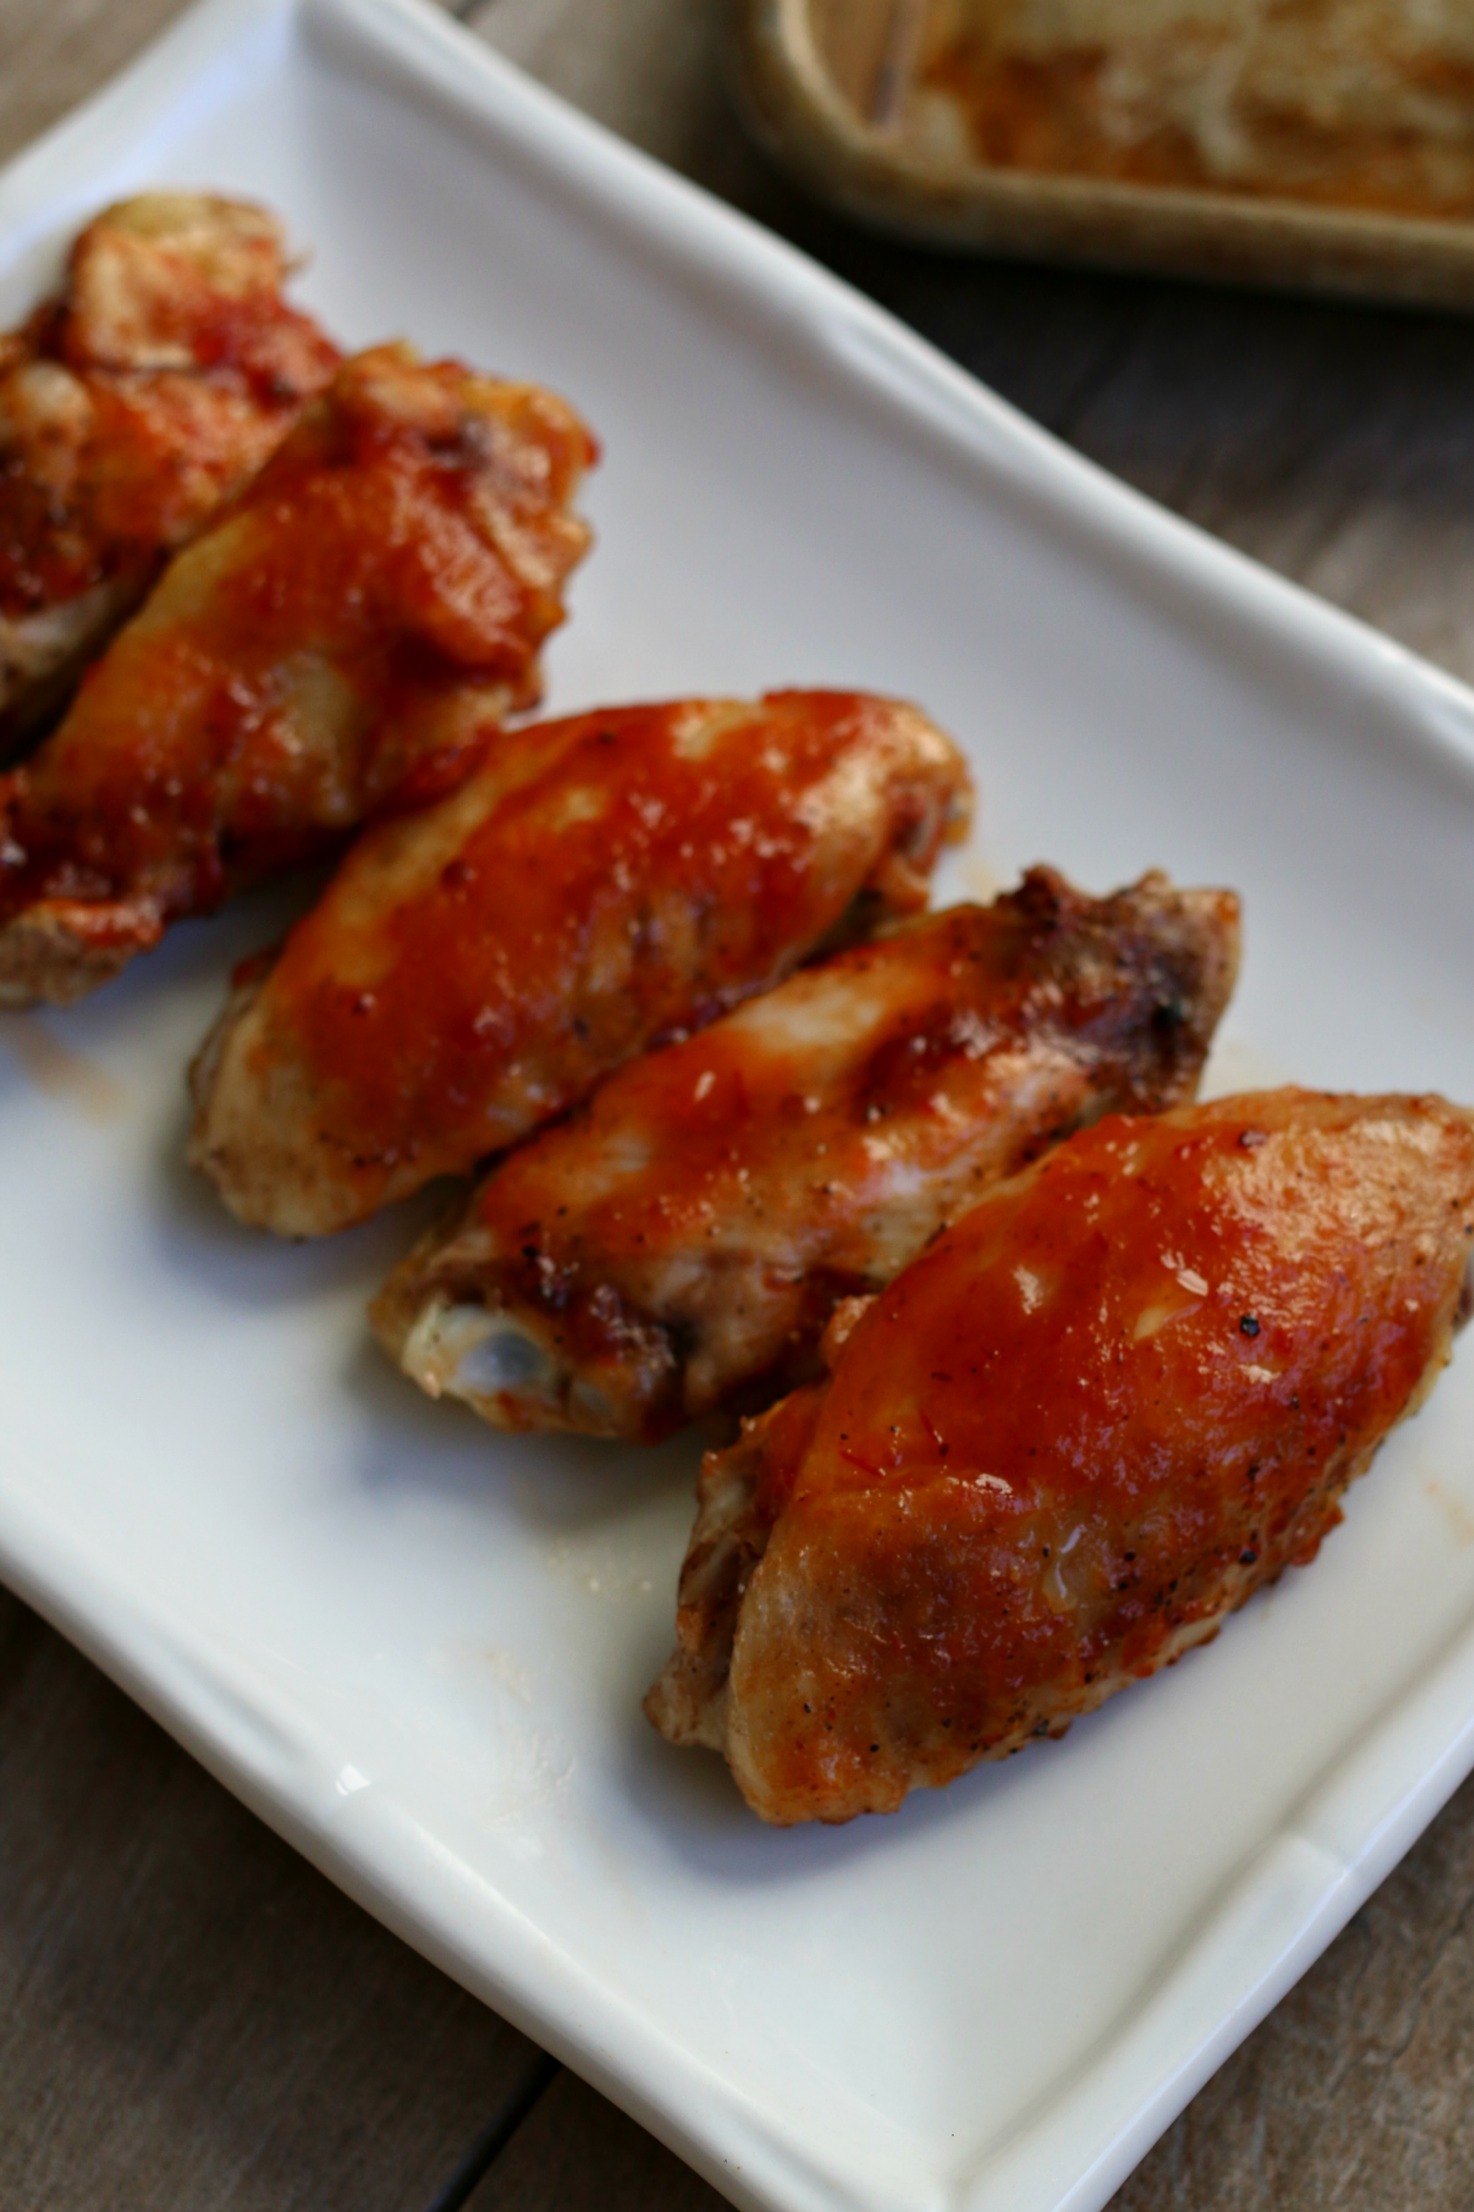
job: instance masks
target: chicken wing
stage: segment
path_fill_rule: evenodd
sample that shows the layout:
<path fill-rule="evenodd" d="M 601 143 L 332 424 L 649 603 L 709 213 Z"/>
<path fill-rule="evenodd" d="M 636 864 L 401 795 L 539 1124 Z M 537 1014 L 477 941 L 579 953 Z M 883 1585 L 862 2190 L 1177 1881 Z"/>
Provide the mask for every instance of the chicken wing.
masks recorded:
<path fill-rule="evenodd" d="M 463 1174 L 581 1099 L 603 1075 L 658 1041 L 705 1024 L 788 971 L 836 931 L 921 904 L 938 846 L 966 822 L 968 775 L 954 746 L 914 708 L 862 695 L 785 692 L 754 705 L 702 701 L 601 711 L 508 734 L 470 785 L 434 810 L 364 838 L 265 974 L 247 976 L 197 1065 L 193 1157 L 240 1219 L 286 1234 L 322 1234 L 348 1225 L 442 1174 Z"/>
<path fill-rule="evenodd" d="M 156 193 L 106 209 L 76 238 L 61 295 L 43 304 L 21 330 L 0 337 L 0 755 L 60 703 L 83 663 L 142 598 L 167 554 L 183 543 L 257 470 L 338 365 L 338 349 L 313 322 L 281 298 L 287 266 L 281 229 L 265 209 L 195 194 Z"/>
<path fill-rule="evenodd" d="M 1212 1636 L 1225 1615 L 1290 1564 L 1308 1563 L 1391 1426 L 1419 1405 L 1448 1356 L 1474 1236 L 1474 1117 L 1435 1098 L 1341 1099 L 1290 1090 L 1182 1109 L 1158 1119 L 1108 1118 L 985 1197 L 845 1330 L 843 1314 L 831 1332 L 832 1377 L 785 1400 L 702 1469 L 699 1518 L 682 1577 L 677 1650 L 646 1708 L 670 1740 L 722 1749 L 752 1808 L 778 1824 L 894 1809 L 912 1787 L 944 1785 L 979 1760 L 1006 1756 Z"/>
<path fill-rule="evenodd" d="M 1153 1111 L 1190 1099 L 1237 970 L 1237 902 L 1228 892 L 1177 892 L 1158 874 L 1107 900 L 1087 899 L 1042 867 L 991 908 L 963 907 L 922 919 L 801 972 L 697 1036 L 625 1068 L 597 1092 L 582 1115 L 523 1146 L 498 1167 L 447 1227 L 432 1231 L 386 1286 L 373 1311 L 385 1347 L 430 1395 L 454 1394 L 501 1428 L 564 1428 L 645 1441 L 761 1385 L 770 1397 L 817 1372 L 817 1343 L 839 1299 L 886 1285 L 946 1221 L 1063 1135 L 1111 1110 Z"/>
<path fill-rule="evenodd" d="M 369 814 L 442 795 L 478 764 L 501 713 L 536 699 L 540 642 L 561 617 L 561 585 L 588 540 L 568 504 L 593 451 L 588 434 L 565 404 L 533 386 L 488 381 L 453 363 L 421 364 L 406 347 L 382 347 L 349 361 L 236 503 L 181 554 L 84 684 L 66 718 L 32 759 L 0 781 L 0 1005 L 73 999 L 106 979 L 180 917 L 210 910 L 243 882 L 340 845 Z"/>

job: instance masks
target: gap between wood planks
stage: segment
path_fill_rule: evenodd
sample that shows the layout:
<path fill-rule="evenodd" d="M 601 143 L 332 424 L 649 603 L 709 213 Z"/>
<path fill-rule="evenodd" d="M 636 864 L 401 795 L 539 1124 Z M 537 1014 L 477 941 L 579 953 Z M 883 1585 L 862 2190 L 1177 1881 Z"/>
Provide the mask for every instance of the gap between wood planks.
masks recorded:
<path fill-rule="evenodd" d="M 504 2106 L 474 2143 L 448 2183 L 426 2208 L 426 2212 L 463 2212 L 477 2188 L 562 2070 L 559 2062 L 543 2052 L 526 2081 L 505 2101 Z"/>

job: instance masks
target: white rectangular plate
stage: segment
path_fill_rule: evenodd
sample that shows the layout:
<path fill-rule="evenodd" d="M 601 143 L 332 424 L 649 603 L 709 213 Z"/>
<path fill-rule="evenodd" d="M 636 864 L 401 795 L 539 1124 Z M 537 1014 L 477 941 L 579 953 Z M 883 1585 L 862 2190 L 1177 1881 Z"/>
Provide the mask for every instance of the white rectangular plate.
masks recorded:
<path fill-rule="evenodd" d="M 742 2205 L 822 2212 L 1090 2212 L 1381 1878 L 1474 1761 L 1474 1364 L 1467 1347 L 1424 1415 L 1394 1440 L 1315 1567 L 1253 1604 L 1212 1649 L 1027 1757 L 844 1831 L 768 1833 L 744 1811 L 717 1761 L 665 1748 L 637 1705 L 667 1646 L 696 1453 L 688 1441 L 653 1455 L 498 1439 L 402 1385 L 366 1340 L 363 1302 L 414 1227 L 403 1213 L 321 1248 L 285 1248 L 235 1230 L 181 1168 L 184 1063 L 219 1001 L 225 969 L 280 918 L 268 899 L 192 929 L 81 1010 L 0 1025 L 0 1326 L 5 1392 L 0 1567 L 233 1787 L 363 1903 L 617 2098 Z M 1249 960 L 1218 1078 L 1474 1092 L 1474 699 L 1408 656 L 1164 516 L 1052 444 L 839 284 L 580 121 L 411 0 L 209 0 L 136 70 L 0 179 L 0 311 L 21 313 L 76 220 L 121 191 L 173 179 L 263 195 L 314 251 L 305 296 L 355 343 L 394 333 L 566 389 L 608 442 L 591 500 L 601 539 L 552 656 L 554 704 L 832 680 L 916 695 L 970 747 L 983 792 L 979 834 L 953 890 L 1045 856 L 1097 890 L 1153 864 L 1246 894 Z"/>

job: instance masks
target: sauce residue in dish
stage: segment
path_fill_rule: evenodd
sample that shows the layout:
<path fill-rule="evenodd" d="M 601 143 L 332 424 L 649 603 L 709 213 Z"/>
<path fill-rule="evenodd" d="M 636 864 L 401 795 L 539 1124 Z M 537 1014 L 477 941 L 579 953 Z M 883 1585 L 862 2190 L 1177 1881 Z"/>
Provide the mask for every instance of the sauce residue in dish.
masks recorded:
<path fill-rule="evenodd" d="M 920 70 L 922 127 L 955 141 L 959 119 L 974 153 L 990 166 L 1146 185 L 1221 191 L 1428 218 L 1474 218 L 1474 9 L 1461 0 L 1166 0 L 941 0 L 931 15 Z"/>
<path fill-rule="evenodd" d="M 113 1121 L 123 1112 L 127 1101 L 125 1088 L 115 1077 L 60 1040 L 35 1015 L 13 1014 L 5 1022 L 3 1034 L 17 1063 L 38 1089 L 77 1107 L 86 1119 L 98 1124 Z"/>

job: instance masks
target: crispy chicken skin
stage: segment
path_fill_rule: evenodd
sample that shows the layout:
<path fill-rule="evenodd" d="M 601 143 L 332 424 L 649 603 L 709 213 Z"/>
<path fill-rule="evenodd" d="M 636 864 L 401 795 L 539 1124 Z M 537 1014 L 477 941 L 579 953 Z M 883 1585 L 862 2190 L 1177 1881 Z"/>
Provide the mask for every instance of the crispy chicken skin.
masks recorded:
<path fill-rule="evenodd" d="M 593 451 L 588 434 L 565 404 L 535 387 L 486 380 L 453 363 L 423 364 L 405 347 L 383 347 L 350 360 L 235 504 L 173 561 L 153 593 L 84 682 L 66 718 L 31 760 L 0 781 L 0 1006 L 73 999 L 106 979 L 180 917 L 208 911 L 244 882 L 339 846 L 368 815 L 443 795 L 483 758 L 499 714 L 537 698 L 539 645 L 562 615 L 561 585 L 588 540 L 568 506 Z"/>
<path fill-rule="evenodd" d="M 308 400 L 328 382 L 341 357 L 330 338 L 281 297 L 288 266 L 281 228 L 264 208 L 212 196 L 158 192 L 105 209 L 74 241 L 61 294 L 43 304 L 20 330 L 0 336 L 0 753 L 59 705 L 83 663 L 143 596 L 166 556 L 193 535 L 279 444 Z"/>
<path fill-rule="evenodd" d="M 1435 1098 L 1336 1098 L 1289 1089 L 1179 1110 L 1158 1119 L 1108 1118 L 997 1188 L 858 1316 L 840 1315 L 830 1335 L 831 1379 L 785 1399 L 702 1469 L 699 1518 L 682 1577 L 676 1653 L 646 1702 L 651 1720 L 673 1741 L 722 1749 L 753 1810 L 779 1824 L 893 1810 L 913 1787 L 935 1786 L 1050 1733 L 1214 1634 L 1223 1617 L 1290 1564 L 1306 1564 L 1340 1516 L 1339 1498 L 1397 1421 L 1417 1408 L 1448 1357 L 1474 1235 L 1474 1117 Z"/>
<path fill-rule="evenodd" d="M 702 1033 L 622 1069 L 575 1118 L 509 1155 L 447 1225 L 430 1233 L 385 1287 L 373 1314 L 386 1348 L 430 1395 L 454 1394 L 501 1428 L 565 1428 L 647 1442 L 759 1385 L 771 1396 L 817 1373 L 817 1343 L 840 1298 L 884 1287 L 945 1223 L 1051 1143 L 1111 1110 L 1156 1111 L 1191 1098 L 1238 965 L 1238 901 L 1226 891 L 1178 892 L 1159 874 L 1103 901 L 1085 897 L 1041 867 L 995 904 L 930 915 L 805 970 Z"/>
<path fill-rule="evenodd" d="M 778 979 L 837 931 L 921 905 L 939 844 L 965 827 L 970 786 L 956 748 L 913 707 L 856 694 L 784 692 L 754 704 L 696 701 L 598 711 L 507 734 L 471 783 L 436 809 L 366 836 L 264 974 L 246 976 L 197 1064 L 193 1156 L 240 1219 L 289 1235 L 341 1229 L 442 1174 L 462 1174 L 581 1100 L 605 1074 L 659 1041 L 703 1025 Z"/>

